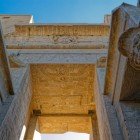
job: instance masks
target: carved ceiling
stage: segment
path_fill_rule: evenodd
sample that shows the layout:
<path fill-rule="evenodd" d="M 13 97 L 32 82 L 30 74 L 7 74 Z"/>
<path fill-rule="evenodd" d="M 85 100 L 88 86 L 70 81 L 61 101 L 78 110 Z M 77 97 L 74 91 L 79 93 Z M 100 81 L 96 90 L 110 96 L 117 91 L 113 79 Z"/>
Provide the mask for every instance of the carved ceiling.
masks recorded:
<path fill-rule="evenodd" d="M 94 81 L 94 70 L 95 66 L 91 64 L 32 64 L 31 67 L 32 84 L 33 94 L 33 100 L 32 100 L 34 112 L 38 111 L 38 113 L 45 114 L 88 114 L 88 110 L 92 110 L 95 108 L 94 101 L 94 95 L 93 91 L 94 91 L 93 87 Z"/>

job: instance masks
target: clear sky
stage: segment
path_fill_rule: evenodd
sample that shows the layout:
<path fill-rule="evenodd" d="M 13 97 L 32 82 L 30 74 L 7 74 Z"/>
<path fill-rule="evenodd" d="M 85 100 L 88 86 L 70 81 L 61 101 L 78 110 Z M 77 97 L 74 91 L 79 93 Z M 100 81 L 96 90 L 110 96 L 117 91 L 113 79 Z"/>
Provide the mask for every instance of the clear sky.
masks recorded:
<path fill-rule="evenodd" d="M 70 132 L 66 132 L 68 133 L 60 134 L 55 134 L 57 135 L 52 134 L 42 135 L 42 140 L 89 140 L 90 137 L 89 134 L 83 133 L 78 133 Z"/>
<path fill-rule="evenodd" d="M 34 20 L 35 22 L 44 23 L 90 23 L 99 23 L 103 22 L 103 18 L 105 14 L 110 14 L 112 10 L 113 9 L 118 6 L 122 3 L 125 2 L 127 3 L 136 5 L 137 1 L 138 0 L 0 0 L 0 14 L 31 14 L 34 16 Z"/>

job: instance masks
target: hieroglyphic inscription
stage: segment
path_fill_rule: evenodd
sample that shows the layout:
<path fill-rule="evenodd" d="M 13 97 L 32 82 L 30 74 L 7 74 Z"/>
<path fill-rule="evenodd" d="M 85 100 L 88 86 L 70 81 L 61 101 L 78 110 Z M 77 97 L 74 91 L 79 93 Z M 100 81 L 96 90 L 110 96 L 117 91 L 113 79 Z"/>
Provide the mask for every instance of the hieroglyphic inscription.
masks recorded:
<path fill-rule="evenodd" d="M 88 113 L 88 110 L 92 110 L 94 107 L 93 87 L 94 77 L 94 65 L 90 64 L 41 64 L 37 65 L 31 65 L 32 83 L 33 81 L 32 87 L 33 85 L 33 109 L 37 109 L 41 110 L 41 112 L 45 114 L 52 113 L 80 113 L 78 114 Z"/>

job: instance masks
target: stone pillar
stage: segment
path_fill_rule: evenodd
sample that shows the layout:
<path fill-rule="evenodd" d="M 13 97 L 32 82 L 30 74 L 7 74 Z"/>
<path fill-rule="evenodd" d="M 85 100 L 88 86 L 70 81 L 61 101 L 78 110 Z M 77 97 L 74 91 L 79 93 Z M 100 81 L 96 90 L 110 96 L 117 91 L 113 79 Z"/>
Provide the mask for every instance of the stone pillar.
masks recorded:
<path fill-rule="evenodd" d="M 37 116 L 31 116 L 28 126 L 28 128 L 26 132 L 25 140 L 33 140 L 33 139 L 37 140 L 41 140 L 41 136 L 42 135 L 38 132 L 38 125 L 37 120 Z M 40 136 L 37 136 L 36 137 L 36 133 L 37 131 L 38 135 L 40 135 Z"/>
<path fill-rule="evenodd" d="M 90 135 L 90 140 L 99 140 L 98 126 L 97 121 L 97 117 L 95 113 L 96 112 L 91 111 L 89 114 L 91 117 L 92 131 L 92 133 Z"/>

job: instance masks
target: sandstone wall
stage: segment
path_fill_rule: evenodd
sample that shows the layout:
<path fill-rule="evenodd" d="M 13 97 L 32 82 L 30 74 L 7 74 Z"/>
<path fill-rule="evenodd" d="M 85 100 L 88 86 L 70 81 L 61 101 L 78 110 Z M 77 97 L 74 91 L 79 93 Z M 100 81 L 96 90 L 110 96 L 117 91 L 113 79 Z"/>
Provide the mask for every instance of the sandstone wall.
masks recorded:
<path fill-rule="evenodd" d="M 118 121 L 116 112 L 114 107 L 111 103 L 110 97 L 106 95 L 103 95 L 104 80 L 105 76 L 105 69 L 103 68 L 98 68 L 96 72 L 95 83 L 95 101 L 96 105 L 98 126 L 99 130 L 100 138 L 102 140 L 123 140 L 123 136 L 122 135 L 120 126 Z"/>
<path fill-rule="evenodd" d="M 25 127 L 26 127 L 30 113 L 28 112 L 30 104 L 31 99 L 30 78 L 29 73 L 29 69 L 28 69 L 25 74 L 21 82 L 21 83 L 20 87 L 16 90 L 16 94 L 12 96 L 9 96 L 6 101 L 2 104 L 2 109 L 0 112 L 0 139 L 3 140 L 19 140 L 23 126 L 25 125 Z M 13 80 L 16 81 L 16 79 Z M 17 78 L 18 80 L 18 77 Z"/>

